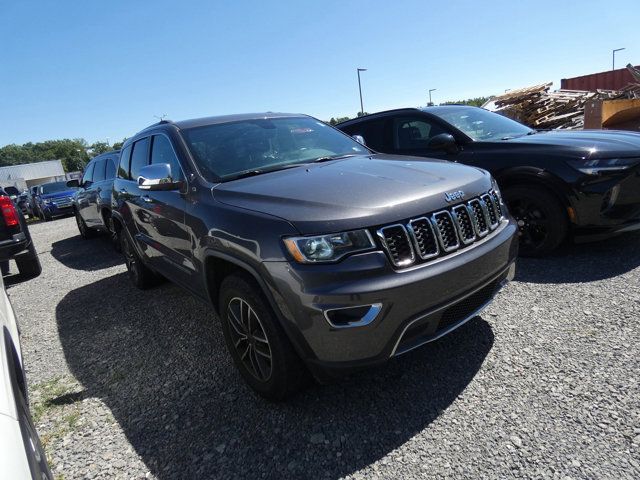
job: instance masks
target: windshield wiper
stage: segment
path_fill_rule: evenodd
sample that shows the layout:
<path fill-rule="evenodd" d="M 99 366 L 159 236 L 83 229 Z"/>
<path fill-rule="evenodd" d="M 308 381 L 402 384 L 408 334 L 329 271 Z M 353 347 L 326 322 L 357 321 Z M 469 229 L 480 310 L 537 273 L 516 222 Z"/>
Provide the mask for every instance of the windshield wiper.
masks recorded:
<path fill-rule="evenodd" d="M 229 181 L 261 175 L 262 174 L 274 172 L 297 167 L 304 166 L 307 164 L 301 163 L 282 165 L 276 168 L 264 169 L 257 169 L 245 171 L 238 174 L 225 180 L 225 181 Z"/>
<path fill-rule="evenodd" d="M 312 163 L 320 163 L 333 160 L 350 157 L 353 156 L 357 156 L 357 154 L 342 154 L 340 155 L 326 156 L 320 157 L 312 161 Z"/>

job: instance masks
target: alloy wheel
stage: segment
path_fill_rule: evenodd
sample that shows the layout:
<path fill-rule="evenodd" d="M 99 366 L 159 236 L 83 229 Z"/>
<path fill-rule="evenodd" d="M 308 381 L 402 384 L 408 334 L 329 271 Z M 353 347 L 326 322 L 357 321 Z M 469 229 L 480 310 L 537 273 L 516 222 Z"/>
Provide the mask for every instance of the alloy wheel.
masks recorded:
<path fill-rule="evenodd" d="M 549 220 L 544 211 L 540 206 L 528 199 L 515 199 L 510 202 L 509 208 L 517 223 L 519 231 L 520 240 L 525 246 L 534 250 L 542 246 L 549 234 Z"/>
<path fill-rule="evenodd" d="M 138 276 L 138 268 L 136 255 L 125 234 L 121 235 L 121 246 L 122 252 L 124 256 L 127 269 L 129 273 L 134 279 L 134 284 L 136 279 Z"/>
<path fill-rule="evenodd" d="M 246 369 L 258 380 L 265 382 L 270 379 L 272 372 L 272 355 L 271 348 L 262 323 L 259 317 L 250 305 L 243 298 L 235 297 L 229 301 L 227 309 L 227 318 L 230 328 L 233 345 Z"/>

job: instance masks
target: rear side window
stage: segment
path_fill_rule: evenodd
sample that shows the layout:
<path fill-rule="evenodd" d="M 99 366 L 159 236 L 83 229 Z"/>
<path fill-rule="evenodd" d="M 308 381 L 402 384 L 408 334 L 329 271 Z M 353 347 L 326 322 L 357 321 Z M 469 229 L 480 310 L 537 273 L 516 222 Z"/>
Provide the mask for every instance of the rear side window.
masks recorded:
<path fill-rule="evenodd" d="M 95 182 L 99 182 L 104 180 L 105 178 L 105 167 L 106 159 L 102 158 L 104 159 L 97 160 L 94 164 L 95 166 L 93 172 L 93 181 Z"/>
<path fill-rule="evenodd" d="M 172 176 L 174 181 L 179 181 L 183 180 L 182 169 L 173 149 L 169 139 L 163 135 L 154 135 L 153 138 L 151 156 L 151 164 L 158 164 L 165 163 L 170 165 Z"/>
<path fill-rule="evenodd" d="M 131 178 L 136 182 L 139 175 L 140 169 L 148 164 L 148 155 L 149 137 L 140 140 L 134 143 L 133 150 L 131 158 L 131 163 L 130 172 Z"/>
<path fill-rule="evenodd" d="M 94 181 L 93 180 L 93 175 L 95 164 L 95 162 L 89 164 L 89 165 L 86 169 L 82 178 L 82 182 L 84 186 L 84 184 L 89 184 Z"/>
<path fill-rule="evenodd" d="M 109 157 L 111 158 L 107 158 L 106 162 L 105 179 L 107 180 L 111 180 L 115 178 L 116 168 L 116 158 L 114 157 Z"/>
<path fill-rule="evenodd" d="M 123 179 L 130 180 L 131 178 L 129 174 L 130 165 L 131 149 L 131 144 L 122 151 L 120 158 L 120 162 L 118 170 L 118 177 Z"/>

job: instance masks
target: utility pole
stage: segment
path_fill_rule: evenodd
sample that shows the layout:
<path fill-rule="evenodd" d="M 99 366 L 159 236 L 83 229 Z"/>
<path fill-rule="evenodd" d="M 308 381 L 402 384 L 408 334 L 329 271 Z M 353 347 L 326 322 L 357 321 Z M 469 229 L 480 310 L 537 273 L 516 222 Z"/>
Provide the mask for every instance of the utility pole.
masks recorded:
<path fill-rule="evenodd" d="M 613 49 L 612 52 L 612 70 L 615 70 L 615 56 L 616 52 L 620 51 L 625 50 L 624 46 L 623 48 Z"/>
<path fill-rule="evenodd" d="M 360 72 L 364 71 L 368 71 L 367 70 L 366 68 L 357 68 L 358 82 L 359 88 L 359 92 L 361 107 L 361 114 L 363 117 L 364 113 L 363 103 L 362 94 Z"/>
<path fill-rule="evenodd" d="M 432 96 L 431 94 L 432 92 L 438 90 L 435 88 L 431 89 L 429 89 L 429 106 L 432 106 L 433 104 L 432 100 Z"/>

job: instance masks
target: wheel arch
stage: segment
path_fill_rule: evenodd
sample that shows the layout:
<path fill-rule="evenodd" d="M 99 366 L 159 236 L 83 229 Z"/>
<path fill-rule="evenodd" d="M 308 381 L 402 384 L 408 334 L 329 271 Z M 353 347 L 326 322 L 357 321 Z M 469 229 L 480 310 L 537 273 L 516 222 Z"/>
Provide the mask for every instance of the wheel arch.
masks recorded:
<path fill-rule="evenodd" d="M 533 186 L 542 188 L 551 193 L 560 203 L 565 209 L 572 206 L 570 199 L 571 193 L 566 183 L 552 174 L 545 170 L 533 167 L 520 167 L 522 168 L 507 169 L 496 173 L 494 176 L 499 185 L 501 190 L 506 190 L 512 187 L 519 186 Z"/>

